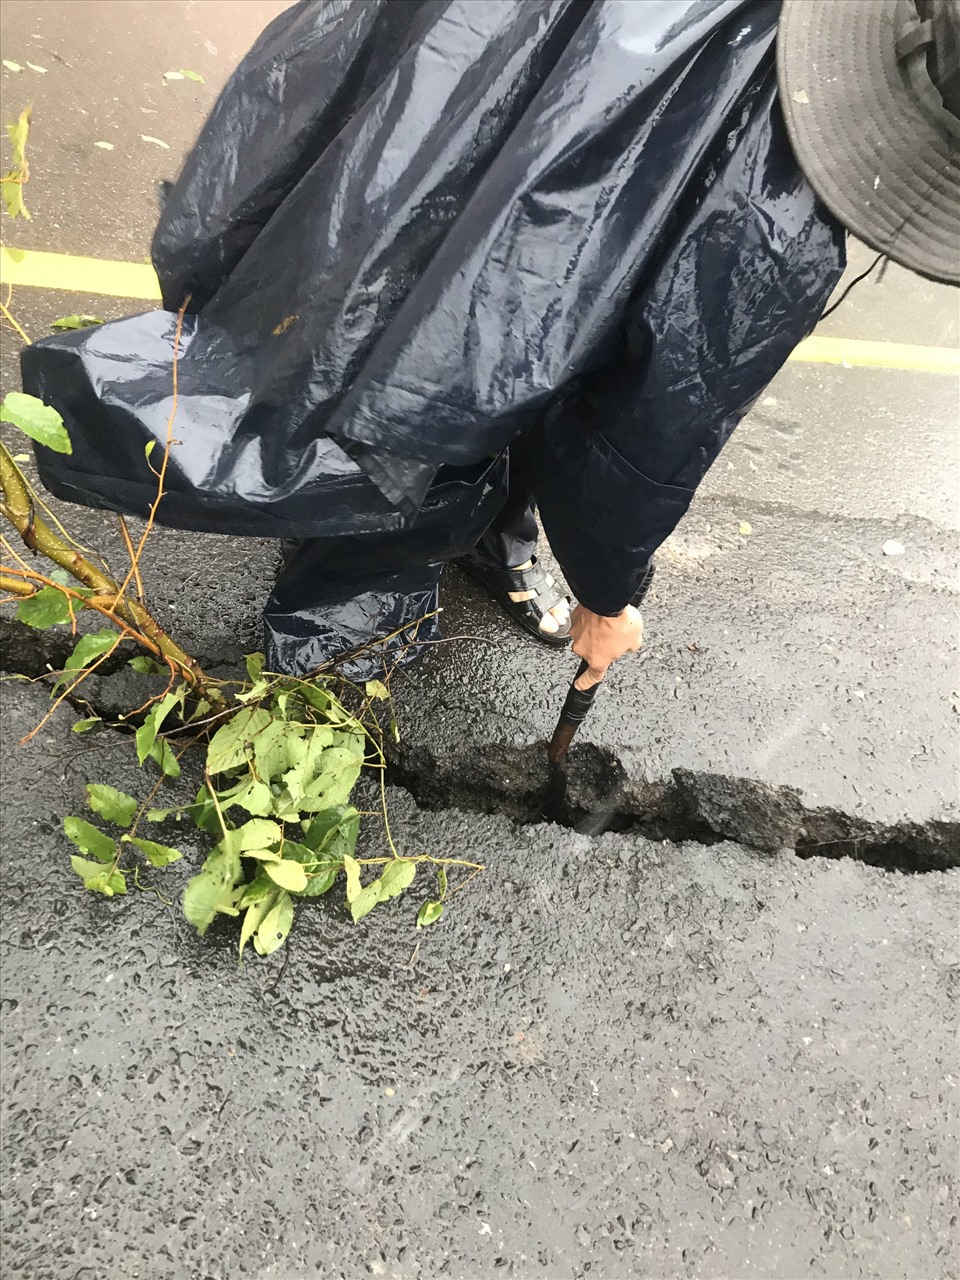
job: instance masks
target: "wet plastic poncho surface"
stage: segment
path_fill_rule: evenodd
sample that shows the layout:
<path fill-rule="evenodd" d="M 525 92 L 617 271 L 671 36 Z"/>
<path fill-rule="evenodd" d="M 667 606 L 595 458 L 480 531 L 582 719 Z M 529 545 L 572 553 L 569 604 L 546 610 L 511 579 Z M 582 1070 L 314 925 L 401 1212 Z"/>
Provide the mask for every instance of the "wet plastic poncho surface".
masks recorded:
<path fill-rule="evenodd" d="M 798 173 L 777 108 L 774 57 L 777 0 L 331 0 L 294 5 L 269 27 L 226 87 L 168 200 L 153 246 L 167 311 L 45 340 L 24 353 L 24 382 L 65 414 L 76 448 L 68 459 L 40 450 L 43 477 L 52 491 L 74 500 L 142 514 L 154 490 L 143 447 L 165 437 L 172 383 L 173 312 L 190 296 L 179 362 L 180 398 L 161 520 L 186 527 L 302 538 L 389 530 L 412 520 L 442 465 L 463 468 L 447 514 L 483 510 L 470 486 L 490 486 L 489 464 L 519 432 L 535 431 L 542 458 L 537 490 L 546 531 L 576 595 L 599 613 L 619 610 L 655 547 L 670 532 L 729 432 L 816 319 L 842 265 L 842 234 Z"/>

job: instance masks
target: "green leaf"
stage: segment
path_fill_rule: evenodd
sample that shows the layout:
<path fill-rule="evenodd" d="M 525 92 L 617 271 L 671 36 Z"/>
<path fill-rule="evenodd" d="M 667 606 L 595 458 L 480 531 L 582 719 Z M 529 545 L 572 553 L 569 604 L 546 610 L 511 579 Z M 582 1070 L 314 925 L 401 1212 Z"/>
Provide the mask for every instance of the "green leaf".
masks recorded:
<path fill-rule="evenodd" d="M 264 783 L 244 779 L 239 786 L 217 796 L 221 798 L 221 807 L 224 811 L 237 804 L 253 816 L 267 817 L 275 812 L 275 798 L 269 787 Z"/>
<path fill-rule="evenodd" d="M 316 710 L 326 714 L 330 711 L 336 700 L 327 688 L 314 681 L 300 680 L 295 683 L 299 695 L 305 702 Z"/>
<path fill-rule="evenodd" d="M 238 859 L 241 854 L 241 847 L 242 841 L 241 828 L 237 827 L 232 827 L 224 836 L 220 842 L 220 846 L 224 851 Z M 256 841 L 252 842 L 251 849 L 255 849 L 256 845 Z M 223 808 L 222 804 L 219 808 Z"/>
<path fill-rule="evenodd" d="M 318 854 L 302 844 L 288 839 L 284 842 L 283 851 L 284 860 L 292 860 L 302 865 L 307 877 L 307 885 L 301 892 L 304 897 L 320 896 L 332 887 L 343 865 L 342 858 L 323 853 Z"/>
<path fill-rule="evenodd" d="M 86 788 L 88 805 L 96 813 L 108 821 L 123 827 L 129 827 L 138 808 L 138 801 L 132 796 L 105 784 L 87 784 Z"/>
<path fill-rule="evenodd" d="M 307 887 L 303 892 L 303 896 L 308 897 L 319 896 L 329 891 L 334 884 L 341 868 L 342 864 L 338 864 L 332 867 L 308 875 Z"/>
<path fill-rule="evenodd" d="M 349 905 L 354 901 L 361 891 L 361 879 L 360 866 L 352 856 L 346 856 L 343 861 L 344 868 L 346 873 L 346 899 Z"/>
<path fill-rule="evenodd" d="M 44 629 L 69 622 L 73 616 L 70 599 L 64 592 L 55 587 L 48 586 L 42 588 L 34 595 L 20 601 L 16 614 L 18 620 L 37 629 Z M 73 611 L 78 607 L 74 603 Z"/>
<path fill-rule="evenodd" d="M 182 705 L 185 692 L 181 689 L 172 691 L 153 707 L 136 733 L 136 744 L 138 760 L 141 765 L 150 756 L 163 766 L 163 757 L 162 752 L 154 754 L 153 749 L 160 729 L 167 716 L 178 704 Z"/>
<path fill-rule="evenodd" d="M 72 446 L 61 416 L 55 409 L 35 397 L 19 392 L 9 392 L 0 405 L 0 421 L 10 423 L 36 442 L 58 453 L 72 454 Z"/>
<path fill-rule="evenodd" d="M 20 114 L 16 123 L 6 124 L 6 131 L 10 140 L 12 168 L 2 179 L 2 199 L 10 216 L 31 220 L 23 198 L 23 189 L 28 176 L 28 169 L 25 152 L 29 133 L 31 106 L 27 106 Z M 3 60 L 5 65 L 22 72 L 22 67 L 15 63 Z"/>
<path fill-rule="evenodd" d="M 181 768 L 173 751 L 168 742 L 162 738 L 157 738 L 150 749 L 149 755 L 160 767 L 163 774 L 168 777 L 178 778 L 181 773 Z"/>
<path fill-rule="evenodd" d="M 117 644 L 119 639 L 118 634 L 112 630 L 101 630 L 103 631 L 82 636 L 66 661 L 63 672 L 54 684 L 53 691 L 57 692 L 60 688 L 70 683 L 78 671 L 86 667 Z"/>
<path fill-rule="evenodd" d="M 308 884 L 307 877 L 303 867 L 299 862 L 285 859 L 278 862 L 268 862 L 264 867 L 266 874 L 278 885 L 282 888 L 297 893 L 304 891 Z"/>
<path fill-rule="evenodd" d="M 438 891 L 440 900 L 445 899 L 448 883 L 447 873 L 445 867 L 439 866 L 437 870 Z"/>
<path fill-rule="evenodd" d="M 99 318 L 90 315 L 78 314 L 59 318 L 51 323 L 51 328 L 55 331 L 66 331 L 77 330 L 100 325 L 104 322 Z"/>
<path fill-rule="evenodd" d="M 151 866 L 159 868 L 164 867 L 182 858 L 182 853 L 175 848 L 148 840 L 136 837 L 123 836 L 123 840 L 136 846 L 145 856 Z"/>
<path fill-rule="evenodd" d="M 206 860 L 202 870 L 188 881 L 182 899 L 182 907 L 185 917 L 203 935 L 218 912 L 230 904 L 229 899 L 235 880 L 235 861 L 220 851 L 215 851 Z"/>
<path fill-rule="evenodd" d="M 233 840 L 230 847 L 235 847 L 238 852 L 256 849 L 267 849 L 271 844 L 278 843 L 282 838 L 282 830 L 278 823 L 260 818 L 254 818 L 229 833 Z"/>
<path fill-rule="evenodd" d="M 261 679 L 265 659 L 263 653 L 256 653 L 246 655 L 244 661 L 249 680 L 255 683 Z"/>
<path fill-rule="evenodd" d="M 292 726 L 281 724 L 281 728 L 286 730 L 284 745 L 291 767 L 283 773 L 283 782 L 288 791 L 295 806 L 299 806 L 302 797 L 326 767 L 326 752 L 333 747 L 334 731 L 328 726 L 317 726 L 306 731 L 301 730 L 294 732 Z"/>
<path fill-rule="evenodd" d="M 365 692 L 368 697 L 375 700 L 389 700 L 390 696 L 389 688 L 380 680 L 371 680 L 366 682 L 365 687 Z"/>
<path fill-rule="evenodd" d="M 262 901 L 266 896 L 275 899 L 277 892 L 277 887 L 266 875 L 261 868 L 253 880 L 242 886 L 242 892 L 237 906 L 243 909 L 255 902 Z"/>
<path fill-rule="evenodd" d="M 0 183 L 0 196 L 9 216 L 13 218 L 21 217 L 28 221 L 32 219 L 26 207 L 23 197 L 23 183 L 18 179 L 4 177 Z"/>
<path fill-rule="evenodd" d="M 288 893 L 281 891 L 275 904 L 261 922 L 254 939 L 254 947 L 261 956 L 270 955 L 282 945 L 289 933 L 294 918 L 294 904 Z"/>
<path fill-rule="evenodd" d="M 150 656 L 144 655 L 139 655 L 130 659 L 127 664 L 131 668 L 138 673 L 147 675 L 156 674 L 162 674 L 166 672 L 167 668 Z"/>
<path fill-rule="evenodd" d="M 242 704 L 261 703 L 269 693 L 271 689 L 271 683 L 265 679 L 256 680 L 252 685 L 235 695 L 235 700 Z"/>
<path fill-rule="evenodd" d="M 90 855 L 102 863 L 110 863 L 114 861 L 116 850 L 116 844 L 114 840 L 86 821 L 74 816 L 68 816 L 63 819 L 63 825 L 66 836 L 84 853 Z"/>
<path fill-rule="evenodd" d="M 275 907 L 278 890 L 271 886 L 271 890 L 248 905 L 241 928 L 239 947 L 239 956 L 241 961 L 245 947 L 251 938 L 258 930 L 265 917 Z"/>
<path fill-rule="evenodd" d="M 417 916 L 416 926 L 418 929 L 425 928 L 434 923 L 443 915 L 443 904 L 438 901 L 427 901 L 421 907 Z"/>
<path fill-rule="evenodd" d="M 207 758 L 207 768 L 211 774 L 222 773 L 245 763 L 247 758 L 247 749 L 255 737 L 272 722 L 272 717 L 264 707 L 242 707 L 232 718 L 215 733 L 208 747 Z"/>
<path fill-rule="evenodd" d="M 380 880 L 381 886 L 380 897 L 382 901 L 386 901 L 399 895 L 410 886 L 416 875 L 417 865 L 415 861 L 411 859 L 398 858 L 386 866 L 381 875 Z"/>
<path fill-rule="evenodd" d="M 354 853 L 359 833 L 360 813 L 352 806 L 337 806 L 320 812 L 304 824 L 304 845 L 311 850 L 325 852 L 342 861 L 343 857 Z"/>
<path fill-rule="evenodd" d="M 32 107 L 28 106 L 21 111 L 17 121 L 5 126 L 9 138 L 12 151 L 12 161 L 15 166 L 21 166 L 25 158 L 25 151 L 29 135 L 30 119 L 32 112 Z"/>
<path fill-rule="evenodd" d="M 71 732 L 80 734 L 88 731 L 96 725 L 102 723 L 101 717 L 92 717 L 76 721 L 71 727 Z"/>
<path fill-rule="evenodd" d="M 188 814 L 200 830 L 210 835 L 219 835 L 221 828 L 216 806 L 206 786 L 202 785 L 198 791 L 194 804 L 187 809 Z"/>
<path fill-rule="evenodd" d="M 254 759 L 256 771 L 260 778 L 268 781 L 281 776 L 302 760 L 308 749 L 302 735 L 303 731 L 297 727 L 275 718 L 254 739 Z"/>
<path fill-rule="evenodd" d="M 178 812 L 178 808 L 157 809 L 159 808 L 151 808 L 146 811 L 145 816 L 148 821 L 160 823 L 166 820 L 173 814 Z"/>
<path fill-rule="evenodd" d="M 359 761 L 363 761 L 366 750 L 366 735 L 359 722 L 351 720 L 349 725 L 335 729 L 334 734 L 334 746 L 341 749 L 345 750 Z"/>
<path fill-rule="evenodd" d="M 217 913 L 217 906 L 224 888 L 220 878 L 205 870 L 190 879 L 186 885 L 182 899 L 182 909 L 186 918 L 197 930 L 200 935 L 204 934 Z"/>
<path fill-rule="evenodd" d="M 181 69 L 180 73 L 185 79 L 201 83 L 205 83 L 204 78 L 202 75 L 194 71 L 186 69 Z"/>
<path fill-rule="evenodd" d="M 363 888 L 350 903 L 350 911 L 354 923 L 358 922 L 366 916 L 381 899 L 381 880 L 375 880 Z"/>
<path fill-rule="evenodd" d="M 98 862 L 91 862 L 72 854 L 71 863 L 74 870 L 81 878 L 86 889 L 109 897 L 126 894 L 126 881 L 122 872 L 108 869 Z"/>
<path fill-rule="evenodd" d="M 156 446 L 157 442 L 155 439 L 148 441 L 144 447 L 144 455 L 146 460 L 148 460 Z"/>
<path fill-rule="evenodd" d="M 345 747 L 329 747 L 323 754 L 321 775 L 303 791 L 299 806 L 303 812 L 319 811 L 346 803 L 361 772 L 363 760 L 353 749 Z"/>

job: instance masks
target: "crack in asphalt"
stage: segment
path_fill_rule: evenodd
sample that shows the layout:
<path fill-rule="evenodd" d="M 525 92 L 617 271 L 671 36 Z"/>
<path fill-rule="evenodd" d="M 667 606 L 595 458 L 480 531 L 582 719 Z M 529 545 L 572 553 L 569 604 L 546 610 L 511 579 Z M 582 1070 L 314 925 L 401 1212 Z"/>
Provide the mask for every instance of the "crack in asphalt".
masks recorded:
<path fill-rule="evenodd" d="M 833 808 L 805 806 L 800 791 L 790 786 L 773 786 L 750 778 L 675 768 L 670 782 L 632 783 L 615 754 L 588 742 L 572 747 L 551 816 L 560 825 L 595 835 L 607 830 L 638 833 L 654 840 L 708 844 L 728 839 L 763 853 L 791 850 L 801 857 L 850 858 L 888 870 L 910 873 L 943 871 L 960 865 L 960 822 L 948 820 L 880 824 Z M 495 744 L 468 749 L 446 759 L 414 746 L 395 756 L 388 769 L 387 780 L 406 789 L 420 807 L 434 810 L 453 809 L 504 815 L 523 825 L 542 821 L 554 778 L 543 743 L 521 748 Z"/>
<path fill-rule="evenodd" d="M 446 756 L 409 744 L 392 750 L 386 781 L 407 791 L 419 807 L 433 811 L 454 810 L 503 816 L 522 826 L 547 821 L 591 835 L 631 832 L 676 844 L 691 841 L 706 845 L 727 839 L 768 855 L 786 849 L 803 858 L 849 858 L 893 872 L 914 873 L 939 872 L 960 866 L 960 821 L 949 819 L 881 824 L 835 808 L 807 806 L 799 790 L 744 777 L 677 768 L 668 781 L 632 781 L 615 753 L 586 741 L 574 745 L 559 775 L 547 760 L 545 743 L 519 747 L 496 743 L 473 746 Z M 4 670 L 36 679 L 62 666 L 75 641 L 69 634 L 32 632 L 10 618 L 0 618 Z M 124 686 L 131 673 L 115 674 L 126 665 L 126 654 L 117 654 L 103 674 L 113 676 L 115 689 L 100 681 L 71 704 L 87 715 L 91 708 L 109 722 L 125 704 Z M 131 731 L 116 724 L 108 726 L 121 734 Z"/>

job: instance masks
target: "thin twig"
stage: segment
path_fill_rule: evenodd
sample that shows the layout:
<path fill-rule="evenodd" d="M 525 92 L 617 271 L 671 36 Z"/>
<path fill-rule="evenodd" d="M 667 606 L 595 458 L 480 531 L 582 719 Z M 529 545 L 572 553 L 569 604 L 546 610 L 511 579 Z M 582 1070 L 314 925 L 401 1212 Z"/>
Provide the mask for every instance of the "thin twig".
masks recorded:
<path fill-rule="evenodd" d="M 27 743 L 40 731 L 66 699 L 115 652 L 123 637 L 118 635 L 110 648 L 93 663 L 89 666 L 81 669 L 76 681 L 71 685 L 56 699 L 40 722 L 26 735 L 19 740 L 21 745 Z"/>
<path fill-rule="evenodd" d="M 166 780 L 166 775 L 161 773 L 161 775 L 155 783 L 141 805 L 134 819 L 129 832 L 131 837 L 135 836 L 140 823 L 152 801 L 163 784 Z"/>
<path fill-rule="evenodd" d="M 179 390 L 178 370 L 179 362 L 179 350 L 185 313 L 191 299 L 189 294 L 178 311 L 173 347 L 172 376 L 172 397 L 171 408 L 167 423 L 163 458 L 159 469 L 157 493 L 151 505 L 147 521 L 126 576 L 117 593 L 117 604 L 124 595 L 138 569 L 140 559 L 147 541 L 153 529 L 157 511 L 164 494 L 165 479 L 173 440 L 173 425 L 178 406 Z"/>
<path fill-rule="evenodd" d="M 28 562 L 27 563 L 4 534 L 0 534 L 0 544 L 7 553 L 12 556 L 19 566 L 26 572 L 32 572 L 32 567 Z"/>
<path fill-rule="evenodd" d="M 228 832 L 212 781 L 209 771 L 205 768 L 204 773 L 205 783 L 218 817 L 218 818 L 225 842 L 228 838 Z"/>
<path fill-rule="evenodd" d="M 139 877 L 140 870 L 139 866 L 135 866 L 133 870 L 134 884 L 137 889 L 144 892 L 151 892 L 155 894 L 164 906 L 171 908 L 175 906 L 174 902 L 166 898 L 155 885 L 141 884 Z"/>
<path fill-rule="evenodd" d="M 7 321 L 14 329 L 26 344 L 32 345 L 31 340 L 25 331 L 13 315 L 5 303 L 0 303 L 0 312 Z"/>
<path fill-rule="evenodd" d="M 92 609 L 105 617 L 128 638 L 132 639 L 157 656 L 164 656 L 159 646 L 141 632 L 132 627 L 106 605 L 101 602 L 104 598 L 88 597 L 67 585 L 60 583 L 33 569 L 21 570 L 13 566 L 4 566 L 3 575 L 11 575 L 57 589 L 69 599 L 78 601 L 82 607 Z M 3 583 L 3 589 L 10 589 L 10 583 Z"/>
<path fill-rule="evenodd" d="M 483 870 L 485 870 L 485 867 L 477 866 L 466 878 L 453 888 L 449 890 L 446 896 L 451 897 L 462 889 Z"/>
<path fill-rule="evenodd" d="M 122 514 L 117 514 L 117 522 L 133 569 L 138 598 L 143 604 L 144 594 L 138 561 L 136 557 L 125 518 Z"/>
<path fill-rule="evenodd" d="M 449 866 L 462 866 L 477 872 L 486 870 L 485 864 L 479 864 L 467 860 L 452 858 L 439 858 L 432 855 L 416 855 L 404 856 L 399 854 L 391 857 L 376 857 L 355 859 L 359 865 L 382 865 L 391 863 L 396 860 L 417 863 L 428 863 L 444 867 Z"/>

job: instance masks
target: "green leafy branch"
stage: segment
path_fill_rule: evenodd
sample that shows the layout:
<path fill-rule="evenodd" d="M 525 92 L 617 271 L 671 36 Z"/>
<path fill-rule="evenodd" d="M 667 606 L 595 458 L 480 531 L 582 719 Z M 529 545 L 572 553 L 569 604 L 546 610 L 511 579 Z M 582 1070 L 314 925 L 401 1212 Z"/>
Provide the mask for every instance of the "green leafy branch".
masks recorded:
<path fill-rule="evenodd" d="M 214 840 L 199 872 L 188 881 L 181 903 L 185 917 L 202 936 L 218 916 L 241 917 L 239 956 L 251 941 L 259 956 L 271 955 L 288 937 L 298 901 L 325 895 L 339 882 L 343 885 L 346 907 L 355 923 L 411 888 L 422 866 L 435 871 L 436 889 L 418 909 L 417 926 L 423 928 L 441 918 L 450 872 L 467 873 L 457 889 L 485 868 L 467 859 L 401 855 L 393 844 L 384 807 L 389 856 L 356 857 L 361 815 L 349 800 L 363 768 L 383 770 L 385 761 L 378 720 L 367 712 L 385 686 L 371 681 L 359 714 L 354 714 L 325 682 L 264 674 L 260 654 L 248 657 L 248 677 L 235 696 L 236 706 L 207 742 L 203 782 L 191 803 L 166 808 L 152 807 L 157 785 L 144 803 L 110 786 L 87 785 L 88 804 L 95 814 L 124 832 L 114 837 L 75 815 L 64 819 L 64 831 L 84 857 L 74 855 L 72 865 L 88 889 L 109 897 L 125 893 L 134 849 L 153 869 L 167 866 L 183 858 L 178 848 L 136 835 L 141 822 L 160 824 L 187 819 L 197 831 Z M 154 759 L 165 776 L 178 777 L 181 768 L 162 726 L 172 713 L 183 708 L 187 690 L 180 687 L 156 703 L 135 736 L 138 760 Z"/>
<path fill-rule="evenodd" d="M 399 853 L 390 830 L 385 781 L 386 752 L 375 704 L 390 700 L 389 675 L 358 688 L 330 673 L 303 680 L 264 672 L 262 655 L 248 656 L 246 681 L 213 681 L 157 621 L 145 603 L 140 565 L 164 492 L 178 398 L 178 360 L 186 301 L 180 311 L 173 344 L 173 396 L 161 461 L 154 467 L 149 444 L 144 461 L 157 480 L 156 496 L 136 547 L 121 516 L 119 526 L 129 564 L 123 575 L 115 574 L 104 559 L 80 545 L 43 501 L 5 445 L 0 441 L 0 512 L 28 551 L 49 563 L 46 571 L 27 561 L 5 534 L 1 534 L 0 591 L 17 604 L 17 619 L 39 630 L 68 625 L 76 637 L 78 615 L 90 610 L 110 626 L 79 637 L 61 672 L 52 677 L 50 711 L 24 740 L 34 737 L 64 701 L 79 702 L 81 684 L 130 640 L 143 651 L 128 663 L 142 675 L 167 675 L 167 686 L 119 719 L 131 729 L 139 766 L 158 771 L 143 801 L 104 783 L 86 785 L 87 806 L 102 826 L 74 814 L 63 819 L 64 834 L 76 849 L 70 864 L 87 889 L 108 898 L 126 894 L 129 882 L 163 897 L 156 885 L 141 885 L 141 870 L 159 871 L 183 859 L 183 851 L 140 832 L 187 821 L 208 845 L 200 870 L 189 879 L 181 901 L 185 917 L 202 936 L 219 916 L 240 919 L 239 956 L 251 942 L 258 955 L 269 956 L 287 940 L 299 902 L 328 894 L 339 883 L 350 918 L 359 923 L 378 905 L 403 896 L 429 872 L 434 881 L 416 916 L 418 929 L 440 919 L 447 899 L 485 869 L 482 864 L 464 859 Z M 0 404 L 0 419 L 42 446 L 68 455 L 73 449 L 60 413 L 33 397 L 12 391 Z M 350 800 L 363 770 L 378 772 L 386 855 L 357 857 L 361 813 Z M 26 153 L 30 108 L 8 130 L 14 149 L 14 170 L 4 178 L 4 203 L 12 217 L 28 217 L 21 191 L 29 176 Z M 164 782 L 180 778 L 182 758 L 197 746 L 205 751 L 202 785 L 191 803 L 161 809 L 153 804 Z M 76 315 L 55 322 L 54 329 L 69 330 L 99 323 L 96 317 Z M 10 311 L 10 293 L 0 311 L 25 343 L 30 339 Z M 103 722 L 93 713 L 72 726 L 84 734 Z M 395 716 L 387 731 L 398 741 Z"/>
<path fill-rule="evenodd" d="M 31 216 L 26 207 L 24 199 L 24 188 L 29 180 L 30 172 L 26 150 L 29 133 L 32 106 L 27 106 L 21 112 L 16 122 L 5 126 L 12 150 L 12 168 L 0 178 L 0 197 L 7 212 L 12 217 L 20 217 L 29 221 Z"/>

